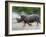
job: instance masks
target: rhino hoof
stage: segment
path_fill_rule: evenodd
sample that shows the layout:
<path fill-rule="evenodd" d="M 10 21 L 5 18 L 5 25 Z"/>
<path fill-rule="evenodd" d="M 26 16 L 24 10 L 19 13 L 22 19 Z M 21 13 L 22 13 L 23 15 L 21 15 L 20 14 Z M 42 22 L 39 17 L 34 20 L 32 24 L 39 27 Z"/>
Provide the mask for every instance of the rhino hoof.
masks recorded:
<path fill-rule="evenodd" d="M 29 26 L 32 26 L 32 24 L 29 24 Z"/>

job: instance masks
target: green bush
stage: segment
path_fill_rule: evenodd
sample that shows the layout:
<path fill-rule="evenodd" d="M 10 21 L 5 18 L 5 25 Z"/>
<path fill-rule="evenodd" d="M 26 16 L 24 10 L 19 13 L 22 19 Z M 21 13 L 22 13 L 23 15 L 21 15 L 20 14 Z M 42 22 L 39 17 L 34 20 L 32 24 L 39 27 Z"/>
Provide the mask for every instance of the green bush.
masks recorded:
<path fill-rule="evenodd" d="M 31 14 L 40 14 L 40 8 L 36 7 L 19 7 L 13 6 L 12 9 L 13 12 L 16 12 L 20 14 L 23 12 L 30 15 Z"/>

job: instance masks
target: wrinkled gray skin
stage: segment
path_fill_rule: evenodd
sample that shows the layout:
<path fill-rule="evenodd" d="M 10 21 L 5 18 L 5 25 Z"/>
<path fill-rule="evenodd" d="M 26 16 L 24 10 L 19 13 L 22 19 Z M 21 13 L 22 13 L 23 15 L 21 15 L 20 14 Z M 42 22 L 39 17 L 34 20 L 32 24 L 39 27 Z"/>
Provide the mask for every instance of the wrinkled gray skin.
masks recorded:
<path fill-rule="evenodd" d="M 26 24 L 33 26 L 29 23 L 35 22 L 36 20 L 38 26 L 38 23 L 40 23 L 40 19 L 39 15 L 35 14 L 33 14 L 29 16 L 21 15 L 21 18 L 16 18 L 17 22 L 19 23 L 23 21 L 24 21 L 24 26 L 22 27 L 24 27 L 26 23 L 28 23 Z"/>

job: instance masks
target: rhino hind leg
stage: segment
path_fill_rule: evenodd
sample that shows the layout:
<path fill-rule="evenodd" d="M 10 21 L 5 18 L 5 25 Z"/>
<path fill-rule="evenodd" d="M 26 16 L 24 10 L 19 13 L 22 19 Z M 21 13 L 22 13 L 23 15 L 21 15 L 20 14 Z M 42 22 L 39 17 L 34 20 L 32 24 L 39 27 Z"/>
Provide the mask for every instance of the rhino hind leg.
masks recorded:
<path fill-rule="evenodd" d="M 37 25 L 38 27 L 40 22 L 39 18 L 36 18 Z"/>
<path fill-rule="evenodd" d="M 41 24 L 39 20 L 37 22 L 37 26 L 39 26 L 39 22 Z"/>

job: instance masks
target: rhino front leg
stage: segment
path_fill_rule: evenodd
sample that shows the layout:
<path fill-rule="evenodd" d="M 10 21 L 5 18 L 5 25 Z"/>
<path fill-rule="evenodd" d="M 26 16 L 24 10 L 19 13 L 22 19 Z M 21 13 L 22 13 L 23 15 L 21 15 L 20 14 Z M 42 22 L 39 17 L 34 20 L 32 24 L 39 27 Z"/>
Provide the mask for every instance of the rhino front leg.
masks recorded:
<path fill-rule="evenodd" d="M 32 24 L 28 23 L 26 23 L 30 26 L 32 26 Z"/>
<path fill-rule="evenodd" d="M 24 27 L 26 23 L 25 21 L 23 27 Z"/>

